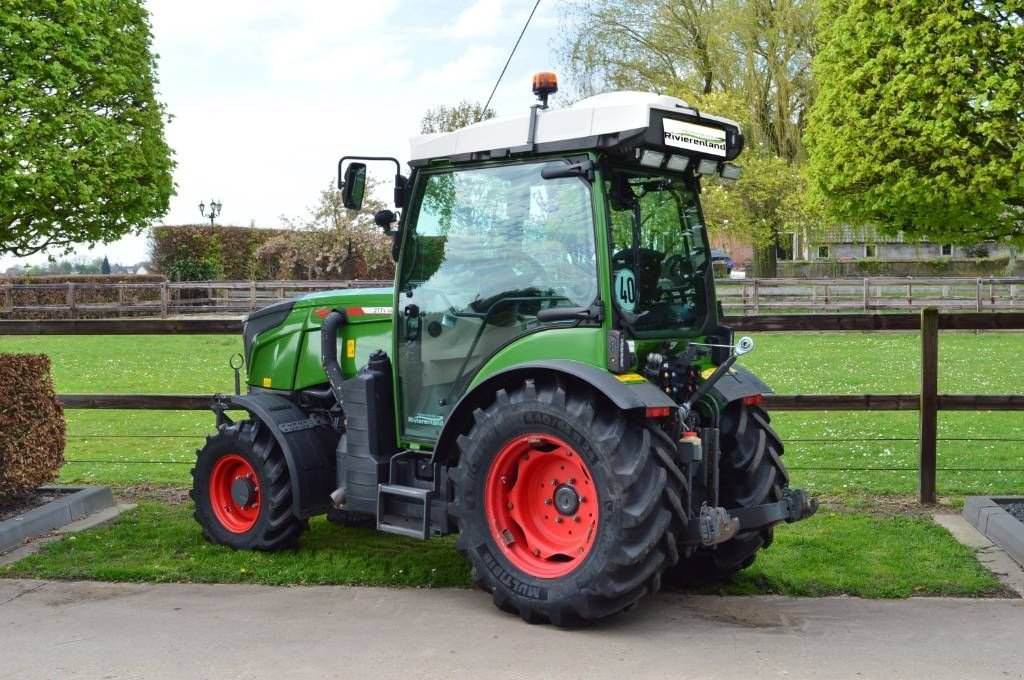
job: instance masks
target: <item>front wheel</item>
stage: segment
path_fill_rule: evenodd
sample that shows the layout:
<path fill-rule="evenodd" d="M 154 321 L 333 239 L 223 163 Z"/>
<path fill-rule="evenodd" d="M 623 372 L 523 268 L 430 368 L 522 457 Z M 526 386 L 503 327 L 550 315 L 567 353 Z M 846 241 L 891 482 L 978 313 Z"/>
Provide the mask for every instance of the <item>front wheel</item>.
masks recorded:
<path fill-rule="evenodd" d="M 205 446 L 197 452 L 197 461 L 192 471 L 193 487 L 190 494 L 195 503 L 195 516 L 208 540 L 233 548 L 272 551 L 296 546 L 298 537 L 307 525 L 292 514 L 292 495 L 287 466 L 280 448 L 269 430 L 256 421 L 244 421 L 226 426 L 208 438 Z"/>
<path fill-rule="evenodd" d="M 451 511 L 456 518 L 460 534 L 456 545 L 472 564 L 475 583 L 492 594 L 495 605 L 530 622 L 575 625 L 617 613 L 659 588 L 661 572 L 678 560 L 676 541 L 681 525 L 680 513 L 686 504 L 685 482 L 673 460 L 675 451 L 668 436 L 642 421 L 631 419 L 586 388 L 527 380 L 515 388 L 498 390 L 492 406 L 475 412 L 471 430 L 457 439 L 461 457 L 452 475 L 455 495 Z"/>

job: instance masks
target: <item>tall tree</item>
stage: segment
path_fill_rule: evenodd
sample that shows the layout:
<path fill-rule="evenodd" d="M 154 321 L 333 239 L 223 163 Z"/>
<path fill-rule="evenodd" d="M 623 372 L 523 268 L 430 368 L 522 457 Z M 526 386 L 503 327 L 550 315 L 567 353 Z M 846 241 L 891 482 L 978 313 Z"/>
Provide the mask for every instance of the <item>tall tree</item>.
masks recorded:
<path fill-rule="evenodd" d="M 151 50 L 151 28 L 142 0 L 4 0 L 0 21 L 0 252 L 23 256 L 46 249 L 67 252 L 76 242 L 110 241 L 145 227 L 152 219 L 165 213 L 173 191 L 172 172 L 174 163 L 164 137 L 165 108 L 155 99 L 156 62 Z"/>
<path fill-rule="evenodd" d="M 773 159 L 797 167 L 806 159 L 801 137 L 814 90 L 810 69 L 815 49 L 817 0 L 589 0 L 570 9 L 570 29 L 564 37 L 560 55 L 580 96 L 613 89 L 638 89 L 677 96 L 705 110 L 739 120 L 748 143 L 741 161 L 757 171 L 781 170 L 782 176 L 763 180 L 746 171 L 739 184 L 716 195 L 738 202 L 730 211 L 748 215 L 747 208 L 763 204 L 763 187 L 782 178 L 800 179 L 794 169 L 780 167 Z M 728 221 L 732 231 L 750 230 L 744 234 L 755 245 L 756 276 L 775 276 L 777 230 L 784 224 L 805 223 L 806 212 L 798 199 L 805 185 L 800 181 L 786 186 L 786 200 L 771 201 L 771 219 L 733 218 Z M 725 225 L 726 206 L 720 201 L 709 201 L 708 214 L 710 222 Z"/>
<path fill-rule="evenodd" d="M 495 111 L 490 108 L 484 109 L 480 103 L 464 100 L 454 106 L 450 107 L 442 105 L 434 108 L 428 109 L 421 120 L 421 133 L 425 134 L 445 132 L 450 132 L 483 120 L 495 118 Z"/>
<path fill-rule="evenodd" d="M 706 110 L 732 117 L 743 123 L 752 150 L 796 162 L 804 157 L 800 137 L 813 90 L 810 67 L 814 51 L 816 0 L 592 0 L 572 7 L 567 24 L 573 27 L 564 35 L 560 53 L 580 96 L 612 89 L 639 89 L 678 96 Z"/>
<path fill-rule="evenodd" d="M 1024 1 L 1015 0 L 834 0 L 827 6 L 822 48 L 814 63 L 819 92 L 807 134 L 811 172 L 817 192 L 838 219 L 874 224 L 885 233 L 901 232 L 910 237 L 968 243 L 995 237 L 1024 241 Z"/>
<path fill-rule="evenodd" d="M 107 275 L 111 274 L 111 266 L 107 257 L 108 256 L 104 256 L 101 264 L 100 269 L 101 274 Z"/>

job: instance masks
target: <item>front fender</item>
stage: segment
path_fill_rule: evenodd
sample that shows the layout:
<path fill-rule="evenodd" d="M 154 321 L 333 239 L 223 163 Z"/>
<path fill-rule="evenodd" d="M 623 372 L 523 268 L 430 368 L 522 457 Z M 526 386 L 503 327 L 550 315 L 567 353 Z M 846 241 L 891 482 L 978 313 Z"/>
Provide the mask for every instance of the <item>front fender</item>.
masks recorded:
<path fill-rule="evenodd" d="M 229 409 L 243 409 L 270 430 L 281 449 L 288 469 L 292 492 L 293 514 L 300 519 L 326 512 L 329 506 L 329 497 L 336 479 L 335 470 L 335 450 L 340 435 L 331 428 L 324 427 L 311 420 L 307 414 L 291 401 L 283 396 L 269 392 L 253 392 L 246 395 L 230 395 L 223 398 Z"/>
<path fill-rule="evenodd" d="M 571 360 L 538 360 L 515 365 L 493 374 L 465 394 L 454 407 L 441 432 L 432 457 L 433 461 L 451 465 L 456 459 L 454 441 L 469 426 L 473 410 L 487 406 L 491 403 L 497 390 L 515 385 L 530 377 L 555 374 L 564 376 L 570 380 L 588 385 L 600 393 L 622 411 L 630 411 L 653 407 L 678 407 L 675 402 L 654 385 L 633 373 L 630 381 L 593 365 Z"/>

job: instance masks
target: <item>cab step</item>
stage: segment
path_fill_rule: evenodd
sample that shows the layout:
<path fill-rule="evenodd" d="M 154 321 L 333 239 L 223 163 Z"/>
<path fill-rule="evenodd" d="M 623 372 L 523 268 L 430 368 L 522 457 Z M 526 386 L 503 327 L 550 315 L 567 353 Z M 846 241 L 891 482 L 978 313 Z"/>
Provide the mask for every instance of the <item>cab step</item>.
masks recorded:
<path fill-rule="evenodd" d="M 378 484 L 377 530 L 383 532 L 424 540 L 430 537 L 431 497 L 434 492 L 430 489 L 392 484 Z M 399 508 L 393 507 L 400 502 L 405 507 Z"/>

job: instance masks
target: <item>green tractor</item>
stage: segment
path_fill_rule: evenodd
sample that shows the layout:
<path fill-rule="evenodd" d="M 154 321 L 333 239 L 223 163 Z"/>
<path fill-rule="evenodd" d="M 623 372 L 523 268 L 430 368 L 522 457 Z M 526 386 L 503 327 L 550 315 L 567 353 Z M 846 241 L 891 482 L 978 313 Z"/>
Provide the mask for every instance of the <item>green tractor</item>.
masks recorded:
<path fill-rule="evenodd" d="M 421 539 L 455 532 L 476 584 L 492 594 L 495 605 L 530 622 L 576 625 L 623 611 L 664 583 L 727 578 L 752 563 L 758 550 L 771 544 L 774 525 L 811 516 L 818 504 L 788 484 L 781 443 L 761 405 L 770 388 L 734 361 L 754 345 L 720 324 L 707 234 L 699 199 L 701 178 L 716 174 L 735 180 L 743 138 L 737 123 L 701 112 L 673 97 L 626 92 L 594 96 L 562 110 L 547 107 L 553 80 L 546 73 L 533 82 L 540 102 L 524 114 L 412 139 L 409 177 L 394 158 L 346 157 L 337 166 L 345 206 L 361 208 L 369 161 L 395 163 L 394 211 L 380 210 L 374 220 L 392 239 L 397 271 L 394 288 L 337 290 L 280 302 L 249 315 L 243 328 L 247 392 L 214 398 L 217 429 L 199 452 L 193 473 L 196 516 L 208 540 L 238 549 L 292 549 L 313 515 Z M 228 411 L 246 411 L 247 419 L 233 422 Z"/>

